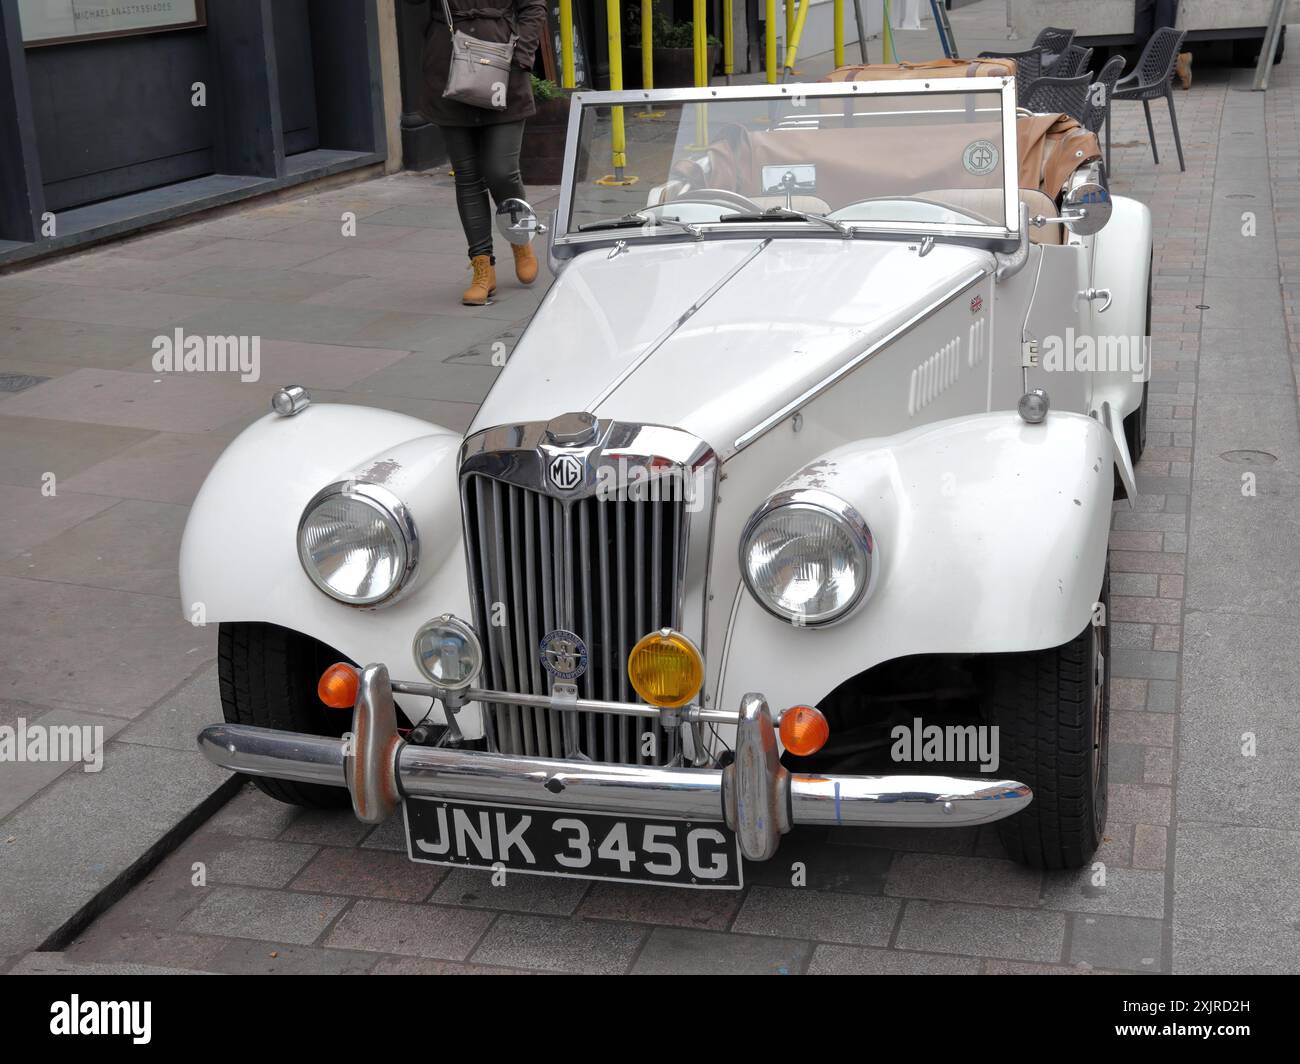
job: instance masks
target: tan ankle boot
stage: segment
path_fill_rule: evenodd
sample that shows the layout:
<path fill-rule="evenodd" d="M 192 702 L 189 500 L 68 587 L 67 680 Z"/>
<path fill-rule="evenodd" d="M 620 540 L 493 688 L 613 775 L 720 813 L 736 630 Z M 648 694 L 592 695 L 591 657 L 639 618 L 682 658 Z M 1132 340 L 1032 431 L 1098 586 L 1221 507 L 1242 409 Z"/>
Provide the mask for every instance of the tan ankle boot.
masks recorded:
<path fill-rule="evenodd" d="M 1183 90 L 1189 90 L 1192 82 L 1192 73 L 1191 68 L 1193 55 L 1189 52 L 1182 52 L 1176 57 L 1175 74 Z"/>
<path fill-rule="evenodd" d="M 462 301 L 463 305 L 478 306 L 485 305 L 496 290 L 495 268 L 489 255 L 476 255 L 470 260 L 473 276 L 470 286 L 463 292 Z"/>
<path fill-rule="evenodd" d="M 539 268 L 538 261 L 532 249 L 530 244 L 520 245 L 511 244 L 514 258 L 517 279 L 524 285 L 529 285 L 534 282 L 538 274 Z"/>

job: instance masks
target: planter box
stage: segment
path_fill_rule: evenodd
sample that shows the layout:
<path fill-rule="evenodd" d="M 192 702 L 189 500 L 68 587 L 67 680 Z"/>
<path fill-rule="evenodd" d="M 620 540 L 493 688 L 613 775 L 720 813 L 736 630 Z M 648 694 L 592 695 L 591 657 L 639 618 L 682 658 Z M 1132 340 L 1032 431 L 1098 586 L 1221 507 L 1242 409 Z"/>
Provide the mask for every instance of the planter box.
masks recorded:
<path fill-rule="evenodd" d="M 694 85 L 694 51 L 690 48 L 668 48 L 656 47 L 653 51 L 653 79 L 656 88 L 690 87 Z M 624 46 L 623 80 L 625 88 L 642 88 L 642 50 L 638 47 Z M 708 70 L 711 76 L 716 71 L 721 55 L 721 45 L 710 45 L 708 52 Z"/>
<path fill-rule="evenodd" d="M 558 185 L 562 181 L 564 153 L 570 104 L 569 96 L 565 96 L 548 100 L 536 100 L 536 114 L 526 121 L 520 157 L 520 168 L 522 179 L 526 185 Z"/>

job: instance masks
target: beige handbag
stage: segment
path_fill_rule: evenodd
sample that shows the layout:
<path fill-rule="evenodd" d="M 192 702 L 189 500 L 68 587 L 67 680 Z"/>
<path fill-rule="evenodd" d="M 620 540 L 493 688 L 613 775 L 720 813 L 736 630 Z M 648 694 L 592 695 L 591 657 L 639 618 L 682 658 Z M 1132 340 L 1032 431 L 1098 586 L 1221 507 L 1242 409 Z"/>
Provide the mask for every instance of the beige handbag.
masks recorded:
<path fill-rule="evenodd" d="M 451 37 L 451 59 L 443 97 L 472 106 L 493 110 L 503 110 L 507 105 L 507 94 L 512 61 L 517 35 L 512 34 L 508 42 L 502 43 L 483 41 L 455 28 L 448 0 L 443 0 L 444 11 Z"/>

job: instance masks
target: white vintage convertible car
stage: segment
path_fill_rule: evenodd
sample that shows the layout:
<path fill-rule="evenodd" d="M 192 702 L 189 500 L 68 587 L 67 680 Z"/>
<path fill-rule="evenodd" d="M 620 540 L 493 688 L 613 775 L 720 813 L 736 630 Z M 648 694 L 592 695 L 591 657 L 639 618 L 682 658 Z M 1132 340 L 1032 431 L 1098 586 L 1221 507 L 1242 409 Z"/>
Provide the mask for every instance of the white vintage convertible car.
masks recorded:
<path fill-rule="evenodd" d="M 396 412 L 311 402 L 302 387 L 286 387 L 216 463 L 194 505 L 180 555 L 183 603 L 220 623 L 220 687 L 226 722 L 205 728 L 198 742 L 212 762 L 251 775 L 269 795 L 304 805 L 347 805 L 369 823 L 403 812 L 412 860 L 692 887 L 738 888 L 746 861 L 770 860 L 795 825 L 951 827 L 996 821 L 1010 856 L 1038 868 L 1076 867 L 1089 861 L 1105 828 L 1107 781 L 1107 543 L 1113 499 L 1134 492 L 1133 466 L 1143 445 L 1151 238 L 1147 208 L 1109 193 L 1090 135 L 1056 142 L 1051 164 L 1027 154 L 1024 131 L 1053 125 L 1016 112 L 1012 79 L 988 77 L 575 94 L 559 210 L 543 225 L 523 201 L 507 202 L 498 219 L 516 243 L 544 230 L 555 279 L 465 436 Z"/>

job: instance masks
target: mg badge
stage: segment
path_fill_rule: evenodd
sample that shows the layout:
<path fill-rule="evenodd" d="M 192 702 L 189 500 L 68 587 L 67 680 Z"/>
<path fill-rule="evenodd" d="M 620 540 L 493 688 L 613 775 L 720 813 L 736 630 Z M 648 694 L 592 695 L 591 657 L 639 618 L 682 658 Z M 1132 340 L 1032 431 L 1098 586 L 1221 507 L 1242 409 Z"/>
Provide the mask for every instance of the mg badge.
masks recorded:
<path fill-rule="evenodd" d="M 551 462 L 548 470 L 551 481 L 557 488 L 567 491 L 577 487 L 582 483 L 584 470 L 582 461 L 576 455 L 566 453 L 556 456 Z"/>
<path fill-rule="evenodd" d="M 575 680 L 586 672 L 588 661 L 587 648 L 582 638 L 572 631 L 561 629 L 556 629 L 546 634 L 540 644 L 540 661 L 547 673 L 557 680 L 566 681 Z"/>

